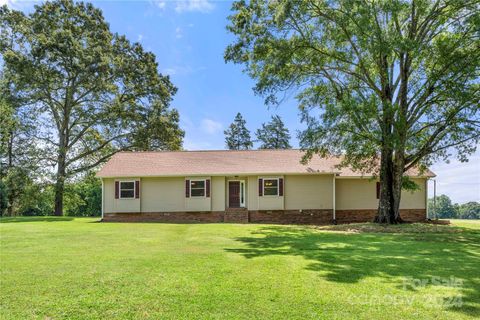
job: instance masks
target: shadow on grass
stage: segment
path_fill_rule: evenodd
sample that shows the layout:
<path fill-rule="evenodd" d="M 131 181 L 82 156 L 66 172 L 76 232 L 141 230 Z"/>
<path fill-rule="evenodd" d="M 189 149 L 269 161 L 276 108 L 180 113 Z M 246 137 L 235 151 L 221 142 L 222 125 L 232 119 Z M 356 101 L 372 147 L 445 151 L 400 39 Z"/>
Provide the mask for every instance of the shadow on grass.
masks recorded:
<path fill-rule="evenodd" d="M 0 223 L 13 223 L 32 222 L 54 222 L 67 221 L 71 221 L 76 217 L 67 217 L 47 216 L 24 216 L 20 217 L 1 217 L 0 219 Z"/>
<path fill-rule="evenodd" d="M 318 232 L 310 228 L 302 228 L 275 226 L 263 228 L 247 237 L 241 237 L 234 239 L 244 244 L 245 248 L 225 248 L 226 251 L 240 254 L 249 259 L 267 256 L 300 256 L 309 261 L 307 269 L 318 273 L 328 281 L 343 283 L 356 283 L 365 278 L 378 277 L 396 284 L 396 288 L 403 287 L 403 282 L 397 278 L 427 280 L 436 277 L 443 279 L 457 278 L 464 280 L 461 289 L 463 307 L 450 309 L 454 311 L 477 316 L 480 312 L 479 304 L 480 298 L 480 253 L 478 245 L 480 241 L 480 232 L 474 231 L 450 234 L 379 234 L 367 233 L 353 234 L 333 232 Z"/>

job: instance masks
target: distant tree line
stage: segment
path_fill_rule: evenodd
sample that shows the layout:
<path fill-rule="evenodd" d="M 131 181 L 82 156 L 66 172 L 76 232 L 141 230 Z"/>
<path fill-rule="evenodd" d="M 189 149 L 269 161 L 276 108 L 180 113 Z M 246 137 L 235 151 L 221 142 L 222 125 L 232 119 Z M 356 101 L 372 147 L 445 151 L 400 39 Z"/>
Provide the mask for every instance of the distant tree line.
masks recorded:
<path fill-rule="evenodd" d="M 480 202 L 473 201 L 462 204 L 452 203 L 451 199 L 446 195 L 441 195 L 436 197 L 434 206 L 434 199 L 430 198 L 428 201 L 428 217 L 432 219 L 436 217 L 440 219 L 480 219 Z"/>
<path fill-rule="evenodd" d="M 241 113 L 237 113 L 236 117 L 228 129 L 224 131 L 225 137 L 226 147 L 231 150 L 248 150 L 253 148 L 254 141 L 260 143 L 259 149 L 291 149 L 290 140 L 291 137 L 288 128 L 286 128 L 280 116 L 276 115 L 272 116 L 271 121 L 267 123 L 263 123 L 261 127 L 256 130 L 256 140 L 252 140 L 250 132 L 246 125 L 246 120 L 243 119 Z"/>

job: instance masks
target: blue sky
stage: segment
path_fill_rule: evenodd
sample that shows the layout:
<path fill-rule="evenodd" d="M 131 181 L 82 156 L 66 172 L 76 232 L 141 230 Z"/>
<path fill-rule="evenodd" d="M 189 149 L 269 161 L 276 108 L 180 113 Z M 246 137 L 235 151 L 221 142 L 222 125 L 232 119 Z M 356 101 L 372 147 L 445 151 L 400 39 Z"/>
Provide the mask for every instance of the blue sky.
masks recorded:
<path fill-rule="evenodd" d="M 293 136 L 292 145 L 297 146 L 296 132 L 302 129 L 294 99 L 285 102 L 278 109 L 268 109 L 263 102 L 263 98 L 254 95 L 252 89 L 255 83 L 242 72 L 242 66 L 224 63 L 223 54 L 226 46 L 233 41 L 233 36 L 226 32 L 227 17 L 230 13 L 231 1 L 194 0 L 173 1 L 151 0 L 153 1 L 92 1 L 96 6 L 101 9 L 113 32 L 126 35 L 130 40 L 140 42 L 146 49 L 156 54 L 161 73 L 170 74 L 172 82 L 179 88 L 172 105 L 180 111 L 182 129 L 186 131 L 184 148 L 189 150 L 202 149 L 224 149 L 223 131 L 233 119 L 237 111 L 242 113 L 252 133 L 274 114 L 280 114 Z M 437 194 L 448 194 L 454 202 L 480 201 L 480 151 L 476 151 L 468 163 L 460 163 L 454 160 L 449 163 L 437 163 L 431 168 L 437 175 Z M 24 1 L 0 0 L 0 4 L 7 3 L 10 7 L 28 12 L 32 10 L 34 2 Z"/>

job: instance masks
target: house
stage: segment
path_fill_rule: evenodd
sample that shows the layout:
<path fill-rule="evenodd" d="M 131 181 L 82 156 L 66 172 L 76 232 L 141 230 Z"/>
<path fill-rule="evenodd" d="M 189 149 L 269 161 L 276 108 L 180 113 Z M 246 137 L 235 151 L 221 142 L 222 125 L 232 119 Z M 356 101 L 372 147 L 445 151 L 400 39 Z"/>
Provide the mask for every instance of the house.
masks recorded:
<path fill-rule="evenodd" d="M 316 155 L 306 166 L 300 163 L 303 152 L 299 150 L 258 150 L 238 151 L 222 150 L 214 151 L 120 152 L 113 156 L 96 175 L 102 179 L 102 217 L 104 221 L 153 221 L 176 222 L 242 222 L 265 223 L 320 224 L 372 221 L 376 213 L 379 195 L 379 183 L 370 177 L 348 169 L 335 169 L 341 160 L 335 157 L 321 158 Z M 406 172 L 419 187 L 415 192 L 403 191 L 401 203 L 401 215 L 404 220 L 421 221 L 426 220 L 427 180 L 435 175 L 429 171 L 420 174 L 417 170 Z"/>

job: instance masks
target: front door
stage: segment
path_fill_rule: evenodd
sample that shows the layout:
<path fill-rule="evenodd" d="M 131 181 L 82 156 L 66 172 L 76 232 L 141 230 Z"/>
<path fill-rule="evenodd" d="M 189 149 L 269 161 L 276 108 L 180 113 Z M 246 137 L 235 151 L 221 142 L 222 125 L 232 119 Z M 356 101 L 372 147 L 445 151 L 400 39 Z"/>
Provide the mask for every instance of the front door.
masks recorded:
<path fill-rule="evenodd" d="M 240 181 L 229 181 L 229 207 L 232 208 L 239 208 L 240 206 Z"/>

